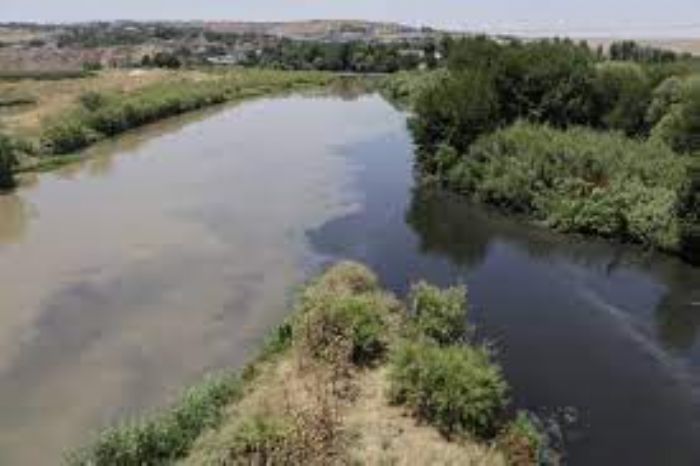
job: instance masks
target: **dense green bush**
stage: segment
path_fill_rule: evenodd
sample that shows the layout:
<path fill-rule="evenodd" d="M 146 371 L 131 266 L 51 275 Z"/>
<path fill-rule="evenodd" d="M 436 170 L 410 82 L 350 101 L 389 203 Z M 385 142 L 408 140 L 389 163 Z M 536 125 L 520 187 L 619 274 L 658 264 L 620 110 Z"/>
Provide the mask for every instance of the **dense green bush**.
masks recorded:
<path fill-rule="evenodd" d="M 700 263 L 700 158 L 694 157 L 688 167 L 688 174 L 682 197 L 681 206 L 679 214 L 681 218 L 680 249 L 682 256 L 687 260 L 694 263 Z"/>
<path fill-rule="evenodd" d="M 12 188 L 15 184 L 14 176 L 13 172 L 17 161 L 14 146 L 11 140 L 7 136 L 0 134 L 0 190 Z"/>
<path fill-rule="evenodd" d="M 613 63 L 604 63 L 599 66 L 594 80 L 593 99 L 595 123 L 604 128 L 622 131 L 631 136 L 645 134 L 647 130 L 647 114 L 652 92 L 651 84 L 642 67 L 634 63 Z"/>
<path fill-rule="evenodd" d="M 489 438 L 496 433 L 506 404 L 508 387 L 498 366 L 492 363 L 484 350 L 462 346 L 440 347 L 428 342 L 405 342 L 396 351 L 392 358 L 390 370 L 390 398 L 394 403 L 406 405 L 420 418 L 429 422 L 438 428 L 444 435 L 472 435 Z"/>
<path fill-rule="evenodd" d="M 596 70 L 594 56 L 587 48 L 568 41 L 537 41 L 525 44 L 515 41 L 504 45 L 483 37 L 475 37 L 452 42 L 448 49 L 448 74 L 442 73 L 439 80 L 433 80 L 403 88 L 416 93 L 411 99 L 415 115 L 411 121 L 411 129 L 418 147 L 419 163 L 423 172 L 433 173 L 437 166 L 433 158 L 443 143 L 462 153 L 481 135 L 513 122 L 519 118 L 565 127 L 575 124 L 587 124 L 596 120 L 594 104 Z"/>
<path fill-rule="evenodd" d="M 413 286 L 409 295 L 410 309 L 415 327 L 421 335 L 441 345 L 449 345 L 463 342 L 468 333 L 466 288 L 462 287 L 451 288 L 443 290 L 423 282 L 421 282 Z"/>
<path fill-rule="evenodd" d="M 379 361 L 388 349 L 392 332 L 396 318 L 398 305 L 395 299 L 380 291 L 379 284 L 376 276 L 364 266 L 351 262 L 343 262 L 330 269 L 302 293 L 297 306 L 297 317 L 294 323 L 294 340 L 302 345 L 304 352 L 314 358 L 332 364 L 349 362 L 361 366 L 371 365 Z"/>
<path fill-rule="evenodd" d="M 413 107 L 417 98 L 427 89 L 429 89 L 436 84 L 442 82 L 448 75 L 446 69 L 438 69 L 436 70 L 420 72 L 414 71 L 411 72 L 403 71 L 392 74 L 382 79 L 380 85 L 380 90 L 385 97 L 392 102 L 397 103 L 403 106 Z"/>
<path fill-rule="evenodd" d="M 136 466 L 160 464 L 169 464 L 185 456 L 198 436 L 205 430 L 216 426 L 222 421 L 224 408 L 242 394 L 241 385 L 235 376 L 223 376 L 208 381 L 192 389 L 172 408 L 164 414 L 154 418 L 129 424 L 109 430 L 101 434 L 91 446 L 68 457 L 68 464 L 80 465 L 109 466 L 115 465 L 126 466 Z"/>
<path fill-rule="evenodd" d="M 370 365 L 379 360 L 387 350 L 389 342 L 388 326 L 385 317 L 385 304 L 381 301 L 382 297 L 376 294 L 346 295 L 325 295 L 319 294 L 312 310 L 301 317 L 296 332 L 307 353 L 316 359 L 331 363 L 349 361 L 357 365 Z"/>
<path fill-rule="evenodd" d="M 653 90 L 651 102 L 647 110 L 646 121 L 648 126 L 652 127 L 659 123 L 671 110 L 675 105 L 680 103 L 682 99 L 683 85 L 683 80 L 676 76 L 673 76 L 666 79 Z"/>
<path fill-rule="evenodd" d="M 47 151 L 52 154 L 67 154 L 84 148 L 100 139 L 101 135 L 87 124 L 81 116 L 77 114 L 66 116 L 60 121 L 50 125 L 44 132 L 42 136 L 42 144 Z"/>
<path fill-rule="evenodd" d="M 507 123 L 522 118 L 564 127 L 574 124 L 588 123 L 591 118 L 591 110 L 592 82 L 595 76 L 594 57 L 586 47 L 567 41 L 537 41 L 526 44 L 514 43 L 510 46 L 502 47 L 502 64 L 494 76 L 498 97 L 501 103 L 501 117 Z"/>
<path fill-rule="evenodd" d="M 415 115 L 411 120 L 410 126 L 419 149 L 419 157 L 423 157 L 426 164 L 435 152 L 439 144 L 443 143 L 453 147 L 460 151 L 466 150 L 479 135 L 495 129 L 500 120 L 499 111 L 499 102 L 491 75 L 481 72 L 464 71 L 457 73 L 452 73 L 449 77 L 432 82 L 431 87 L 419 94 L 414 105 Z"/>
<path fill-rule="evenodd" d="M 636 141 L 615 133 L 601 133 L 582 128 L 562 130 L 525 123 L 520 123 L 481 138 L 450 171 L 444 182 L 453 189 L 473 195 L 482 201 L 532 215 L 553 227 L 563 230 L 627 239 L 668 250 L 677 250 L 679 246 L 679 221 L 677 210 L 687 175 L 687 161 L 662 143 L 655 141 Z"/>
<path fill-rule="evenodd" d="M 690 153 L 700 151 L 700 77 L 693 77 L 683 82 L 680 94 L 680 99 L 676 99 L 676 103 L 672 103 L 666 115 L 662 118 L 654 129 L 654 134 L 664 140 L 677 151 Z"/>

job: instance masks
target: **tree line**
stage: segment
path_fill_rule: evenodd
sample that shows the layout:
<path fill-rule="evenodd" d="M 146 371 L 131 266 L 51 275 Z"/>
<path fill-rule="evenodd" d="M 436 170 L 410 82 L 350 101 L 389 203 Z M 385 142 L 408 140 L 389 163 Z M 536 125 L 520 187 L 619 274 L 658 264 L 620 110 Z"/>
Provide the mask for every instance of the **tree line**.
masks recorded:
<path fill-rule="evenodd" d="M 296 41 L 284 39 L 277 43 L 249 52 L 242 64 L 246 66 L 259 67 L 267 67 L 291 70 L 316 70 L 346 72 L 377 72 L 390 73 L 395 71 L 416 69 L 420 64 L 433 61 L 435 53 L 430 41 L 417 45 L 405 42 L 388 44 L 359 41 L 353 42 L 330 42 Z"/>
<path fill-rule="evenodd" d="M 673 51 L 650 46 L 645 46 L 641 45 L 635 41 L 629 40 L 613 42 L 609 48 L 609 55 L 612 60 L 625 61 L 631 61 L 649 63 L 669 63 L 677 61 L 680 59 L 690 59 L 690 54 L 679 54 Z"/>

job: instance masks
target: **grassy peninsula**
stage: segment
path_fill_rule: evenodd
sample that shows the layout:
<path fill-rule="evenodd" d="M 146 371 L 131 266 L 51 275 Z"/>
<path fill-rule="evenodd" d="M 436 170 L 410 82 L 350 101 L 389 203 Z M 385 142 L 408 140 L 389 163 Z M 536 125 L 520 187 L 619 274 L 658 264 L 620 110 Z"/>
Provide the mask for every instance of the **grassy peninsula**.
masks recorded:
<path fill-rule="evenodd" d="M 186 393 L 181 402 L 156 417 L 127 424 L 101 434 L 92 444 L 68 457 L 69 465 L 112 465 L 177 464 L 190 465 L 265 464 L 432 464 L 535 465 L 546 456 L 546 443 L 528 414 L 513 415 L 508 408 L 508 385 L 489 351 L 471 339 L 472 330 L 467 323 L 467 297 L 463 288 L 439 289 L 424 283 L 415 285 L 405 303 L 381 289 L 373 273 L 357 263 L 339 263 L 313 282 L 299 295 L 293 315 L 270 337 L 259 357 L 237 376 L 226 375 L 210 380 Z"/>

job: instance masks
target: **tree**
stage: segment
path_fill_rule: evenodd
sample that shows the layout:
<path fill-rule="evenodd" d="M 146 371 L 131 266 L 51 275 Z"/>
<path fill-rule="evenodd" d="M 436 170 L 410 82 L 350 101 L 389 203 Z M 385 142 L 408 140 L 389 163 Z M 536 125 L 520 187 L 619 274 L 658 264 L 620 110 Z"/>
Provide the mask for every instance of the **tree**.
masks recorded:
<path fill-rule="evenodd" d="M 610 47 L 610 56 L 612 60 L 621 61 L 631 61 L 647 63 L 670 63 L 678 60 L 678 54 L 672 51 L 647 46 L 643 46 L 633 41 L 622 41 L 620 42 L 614 42 Z"/>
<path fill-rule="evenodd" d="M 500 122 L 498 97 L 495 91 L 492 77 L 487 73 L 476 71 L 461 71 L 438 81 L 417 99 L 415 107 L 415 116 L 411 123 L 411 128 L 419 148 L 419 154 L 429 171 L 437 169 L 435 156 L 439 145 L 445 144 L 457 150 L 458 153 L 464 153 L 479 135 L 494 129 Z"/>
<path fill-rule="evenodd" d="M 148 54 L 147 54 L 143 56 L 141 60 L 141 67 L 150 68 L 152 65 L 152 59 L 150 55 Z"/>
<path fill-rule="evenodd" d="M 442 47 L 446 50 L 448 67 L 451 71 L 478 70 L 496 75 L 502 68 L 503 49 L 498 43 L 485 36 L 478 36 L 471 38 L 466 38 L 459 40 L 455 40 L 448 38 L 443 39 Z"/>
<path fill-rule="evenodd" d="M 438 64 L 437 55 L 437 46 L 434 41 L 430 40 L 424 45 L 423 50 L 426 65 L 428 69 L 432 69 L 436 68 Z"/>
<path fill-rule="evenodd" d="M 688 170 L 688 180 L 686 188 L 680 204 L 680 214 L 683 218 L 680 243 L 681 253 L 686 260 L 696 264 L 700 263 L 700 159 L 694 158 L 689 165 Z"/>
<path fill-rule="evenodd" d="M 502 114 L 507 121 L 513 121 L 519 118 L 525 118 L 533 121 L 550 123 L 555 126 L 566 127 L 573 124 L 586 124 L 590 119 L 590 104 L 594 72 L 593 63 L 593 56 L 589 50 L 569 42 L 559 41 L 540 41 L 529 44 L 515 43 L 505 49 L 502 61 L 502 69 L 496 77 L 496 84 L 502 104 Z"/>
<path fill-rule="evenodd" d="M 663 81 L 653 92 L 651 102 L 647 110 L 646 117 L 647 124 L 651 127 L 657 124 L 671 111 L 673 107 L 681 102 L 683 90 L 683 83 L 681 79 L 675 76 L 673 76 Z"/>
<path fill-rule="evenodd" d="M 172 53 L 163 52 L 159 52 L 155 54 L 152 60 L 153 65 L 157 67 L 164 68 L 168 68 L 175 69 L 179 68 L 183 65 L 180 60 L 176 55 Z"/>
<path fill-rule="evenodd" d="M 677 151 L 689 153 L 700 152 L 700 78 L 694 78 L 683 83 L 680 102 L 671 106 L 670 110 L 659 122 L 653 130 L 654 135 L 664 140 Z"/>
<path fill-rule="evenodd" d="M 648 129 L 646 122 L 647 109 L 651 100 L 652 91 L 650 82 L 643 70 L 639 65 L 631 63 L 607 63 L 599 66 L 594 83 L 594 112 L 596 116 L 595 124 L 606 128 L 620 130 L 631 136 L 644 134 Z"/>

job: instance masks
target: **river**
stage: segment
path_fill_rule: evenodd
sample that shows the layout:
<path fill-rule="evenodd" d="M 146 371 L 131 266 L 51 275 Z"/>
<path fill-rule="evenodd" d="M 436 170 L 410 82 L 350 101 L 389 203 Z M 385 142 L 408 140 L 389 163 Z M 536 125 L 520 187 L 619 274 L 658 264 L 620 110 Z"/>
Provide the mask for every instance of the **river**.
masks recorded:
<path fill-rule="evenodd" d="M 442 285 L 464 283 L 469 287 L 471 319 L 479 326 L 478 336 L 493 345 L 512 385 L 513 405 L 547 415 L 568 412 L 563 428 L 570 465 L 700 465 L 700 270 L 665 256 L 600 241 L 565 238 L 479 208 L 448 194 L 416 190 L 412 178 L 412 146 L 403 115 L 378 96 L 297 95 L 253 101 L 164 122 L 94 147 L 89 160 L 28 179 L 16 193 L 0 197 L 0 464 L 55 464 L 60 452 L 86 441 L 98 428 L 143 414 L 174 399 L 181 390 L 215 369 L 240 367 L 254 353 L 267 332 L 284 318 L 296 287 L 327 264 L 346 257 L 368 263 L 390 289 L 403 294 L 413 280 L 426 279 Z"/>

